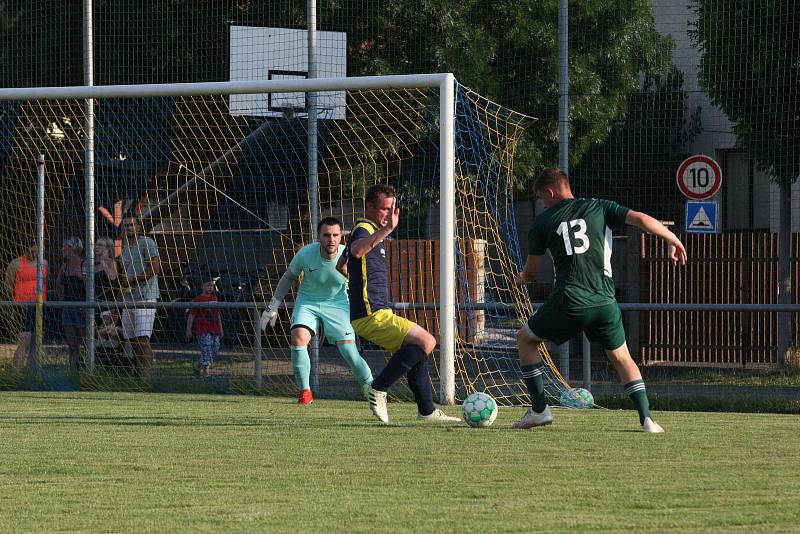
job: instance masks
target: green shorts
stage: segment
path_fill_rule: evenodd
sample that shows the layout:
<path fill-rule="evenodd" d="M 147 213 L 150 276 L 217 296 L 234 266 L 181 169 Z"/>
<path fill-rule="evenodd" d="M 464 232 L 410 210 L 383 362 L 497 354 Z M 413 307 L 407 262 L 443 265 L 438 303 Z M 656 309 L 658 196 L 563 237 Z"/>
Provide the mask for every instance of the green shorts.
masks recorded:
<path fill-rule="evenodd" d="M 323 325 L 325 337 L 332 343 L 345 340 L 355 340 L 355 334 L 350 322 L 349 304 L 347 301 L 339 302 L 328 301 L 323 303 L 310 301 L 299 298 L 295 303 L 292 315 L 291 329 L 298 327 L 305 327 L 317 335 L 317 325 L 320 321 Z"/>
<path fill-rule="evenodd" d="M 540 338 L 560 344 L 576 336 L 581 332 L 585 332 L 589 340 L 600 342 L 605 350 L 613 350 L 622 346 L 625 341 L 625 334 L 620 310 L 618 304 L 614 302 L 595 307 L 563 307 L 558 302 L 546 301 L 528 320 L 527 324 L 533 334 Z"/>

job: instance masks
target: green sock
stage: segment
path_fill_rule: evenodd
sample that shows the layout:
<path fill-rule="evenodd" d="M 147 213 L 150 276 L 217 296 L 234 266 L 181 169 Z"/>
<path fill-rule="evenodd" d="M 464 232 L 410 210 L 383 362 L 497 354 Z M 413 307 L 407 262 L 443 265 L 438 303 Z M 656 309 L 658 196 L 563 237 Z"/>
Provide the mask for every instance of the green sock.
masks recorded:
<path fill-rule="evenodd" d="M 639 414 L 640 424 L 644 424 L 645 417 L 651 417 L 649 406 L 649 402 L 643 380 L 639 379 L 627 383 L 624 386 L 625 393 L 631 398 Z"/>
<path fill-rule="evenodd" d="M 540 413 L 544 410 L 547 404 L 544 392 L 544 361 L 531 365 L 525 365 L 521 366 L 524 381 L 526 385 L 531 398 L 531 406 L 535 412 Z"/>
<path fill-rule="evenodd" d="M 300 390 L 307 389 L 311 389 L 309 384 L 311 365 L 307 346 L 299 346 L 291 345 L 291 357 L 294 375 L 297 385 Z"/>
<path fill-rule="evenodd" d="M 359 353 L 357 347 L 354 343 L 338 343 L 337 347 L 341 356 L 346 361 L 355 377 L 360 385 L 371 383 L 373 378 L 371 371 L 367 363 Z"/>

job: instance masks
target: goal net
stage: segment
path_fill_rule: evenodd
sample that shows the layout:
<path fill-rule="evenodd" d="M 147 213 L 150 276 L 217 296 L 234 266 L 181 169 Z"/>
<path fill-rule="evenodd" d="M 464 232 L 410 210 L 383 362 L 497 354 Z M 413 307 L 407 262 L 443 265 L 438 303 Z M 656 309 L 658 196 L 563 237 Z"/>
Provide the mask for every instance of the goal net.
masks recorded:
<path fill-rule="evenodd" d="M 92 123 L 82 88 L 53 89 L 30 99 L 6 89 L 0 102 L 0 200 L 0 253 L 7 268 L 4 304 L 0 308 L 2 387 L 20 387 L 27 380 L 53 388 L 166 390 L 295 393 L 289 348 L 292 292 L 275 328 L 260 332 L 257 318 L 297 249 L 314 241 L 313 217 L 335 216 L 344 222 L 345 234 L 363 213 L 363 192 L 374 183 L 390 183 L 398 189 L 401 221 L 386 249 L 390 271 L 389 292 L 398 312 L 439 336 L 442 331 L 442 225 L 452 224 L 455 259 L 449 271 L 455 281 L 452 376 L 457 400 L 474 391 L 487 391 L 504 404 L 527 402 L 516 353 L 515 332 L 532 312 L 526 289 L 512 283 L 525 258 L 513 197 L 515 146 L 530 118 L 499 106 L 456 83 L 453 103 L 454 195 L 442 199 L 440 90 L 438 82 L 396 83 L 413 77 L 373 79 L 316 80 L 316 107 L 309 108 L 304 92 L 290 86 L 261 81 L 243 92 L 242 84 L 194 84 L 155 86 L 94 88 Z M 110 265 L 120 263 L 122 222 L 129 213 L 141 220 L 141 232 L 155 243 L 162 268 L 151 343 L 155 357 L 150 378 L 143 381 L 136 373 L 136 347 L 125 339 L 121 322 L 126 286 Z M 208 375 L 197 376 L 193 367 L 199 356 L 199 347 L 185 336 L 188 308 L 207 280 L 215 284 L 224 333 L 218 354 Z M 321 396 L 353 396 L 359 390 L 336 349 L 323 342 L 312 353 L 312 384 Z M 43 306 L 14 302 L 17 286 L 36 269 L 37 223 L 44 226 L 43 253 L 48 263 Z M 82 271 L 95 271 L 96 306 L 66 303 L 89 299 L 74 286 Z M 545 347 L 541 349 L 550 368 L 548 391 L 556 404 L 565 386 Z M 366 343 L 360 348 L 375 374 L 380 371 L 389 355 Z M 316 177 L 309 170 L 309 112 L 316 113 Z M 70 255 L 78 249 L 74 238 L 95 243 L 92 267 Z M 44 158 L 44 210 L 37 209 L 37 157 Z M 437 384 L 449 370 L 437 354 L 432 378 Z M 441 220 L 442 202 L 451 204 L 454 221 Z M 94 216 L 94 236 L 87 234 L 87 213 Z M 87 195 L 87 168 L 94 183 L 93 195 Z M 84 327 L 93 315 L 95 329 Z"/>

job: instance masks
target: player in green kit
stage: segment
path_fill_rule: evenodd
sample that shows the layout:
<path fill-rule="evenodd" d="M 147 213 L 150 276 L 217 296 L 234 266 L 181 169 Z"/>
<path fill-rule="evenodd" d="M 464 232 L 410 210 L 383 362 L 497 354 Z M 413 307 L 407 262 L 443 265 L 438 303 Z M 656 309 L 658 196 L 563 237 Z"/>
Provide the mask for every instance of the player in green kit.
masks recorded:
<path fill-rule="evenodd" d="M 336 265 L 345 248 L 341 243 L 342 233 L 342 222 L 335 218 L 327 216 L 318 223 L 318 242 L 303 247 L 296 253 L 278 284 L 272 299 L 261 317 L 261 328 L 274 327 L 277 320 L 278 308 L 295 281 L 303 274 L 292 316 L 291 329 L 291 356 L 294 375 L 300 391 L 298 403 L 304 406 L 314 401 L 309 382 L 311 365 L 307 347 L 313 335 L 317 333 L 317 323 L 322 322 L 327 339 L 336 346 L 366 394 L 372 381 L 372 374 L 368 365 L 359 353 L 355 341 L 355 334 L 350 322 L 350 309 L 347 291 L 347 278 L 336 269 Z"/>
<path fill-rule="evenodd" d="M 516 283 L 533 282 L 544 253 L 549 252 L 553 261 L 555 273 L 554 290 L 547 300 L 518 332 L 517 341 L 523 377 L 532 400 L 532 406 L 513 428 L 525 429 L 552 423 L 553 419 L 544 394 L 544 364 L 538 350 L 539 344 L 546 340 L 561 344 L 583 331 L 589 339 L 600 342 L 619 375 L 624 387 L 637 409 L 642 430 L 651 433 L 665 432 L 652 418 L 642 376 L 627 347 L 619 306 L 616 301 L 610 261 L 612 240 L 611 225 L 629 224 L 661 238 L 669 245 L 669 258 L 674 265 L 686 263 L 686 251 L 679 239 L 660 222 L 646 214 L 634 211 L 608 200 L 575 198 L 572 194 L 568 177 L 558 168 L 546 168 L 534 183 L 535 192 L 547 210 L 538 216 L 529 235 L 529 254 L 522 272 L 517 275 Z"/>

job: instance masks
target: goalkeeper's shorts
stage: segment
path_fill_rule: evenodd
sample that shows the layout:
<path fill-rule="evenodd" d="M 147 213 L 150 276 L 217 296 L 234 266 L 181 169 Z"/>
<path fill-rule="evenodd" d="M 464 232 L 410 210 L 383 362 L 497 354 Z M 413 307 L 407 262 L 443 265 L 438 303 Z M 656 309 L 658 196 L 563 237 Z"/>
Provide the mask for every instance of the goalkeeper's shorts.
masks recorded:
<path fill-rule="evenodd" d="M 380 346 L 391 353 L 397 352 L 402 346 L 407 333 L 417 324 L 405 318 L 397 315 L 396 315 L 389 309 L 381 309 L 365 317 L 353 320 L 352 324 L 357 334 L 361 337 Z"/>
<path fill-rule="evenodd" d="M 620 309 L 616 302 L 609 303 L 594 307 L 564 307 L 557 302 L 547 301 L 529 318 L 527 323 L 529 328 L 536 337 L 559 344 L 563 343 L 585 331 L 588 339 L 599 342 L 605 350 L 614 350 L 625 344 L 625 334 Z"/>
<path fill-rule="evenodd" d="M 339 341 L 350 340 L 355 340 L 354 330 L 350 322 L 349 302 L 345 301 L 339 302 L 334 301 L 316 302 L 298 298 L 295 303 L 292 315 L 292 329 L 299 327 L 305 327 L 316 335 L 319 331 L 317 326 L 321 321 L 324 331 L 325 337 L 333 344 Z"/>

